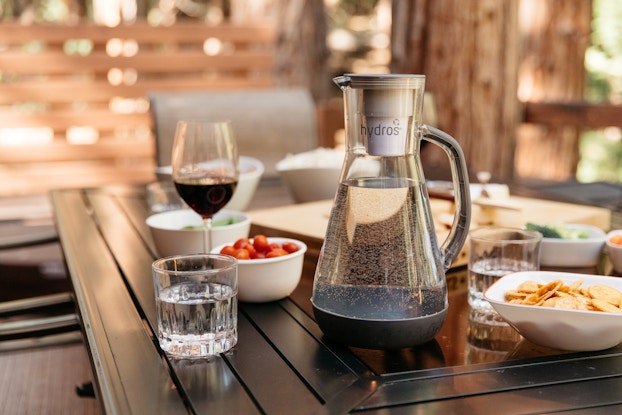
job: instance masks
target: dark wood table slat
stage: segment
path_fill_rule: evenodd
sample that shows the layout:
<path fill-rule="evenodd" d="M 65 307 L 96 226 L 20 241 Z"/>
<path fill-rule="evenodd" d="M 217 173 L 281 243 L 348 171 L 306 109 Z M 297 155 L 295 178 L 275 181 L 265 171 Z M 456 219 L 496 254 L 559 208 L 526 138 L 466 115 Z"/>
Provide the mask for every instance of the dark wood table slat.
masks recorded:
<path fill-rule="evenodd" d="M 294 409 L 299 413 L 311 413 L 320 408 L 321 404 L 318 398 L 313 392 L 302 380 L 291 366 L 289 362 L 280 355 L 278 350 L 273 347 L 261 333 L 254 329 L 251 323 L 242 312 L 238 318 L 239 342 L 232 352 L 225 356 L 247 388 L 251 391 L 254 398 L 264 413 L 288 413 Z"/>
<path fill-rule="evenodd" d="M 350 369 L 354 373 L 359 377 L 366 377 L 370 378 L 374 377 L 374 373 L 370 370 L 369 366 L 362 361 L 353 353 L 351 349 L 343 345 L 337 344 L 326 339 L 316 322 L 298 305 L 293 302 L 291 298 L 280 302 L 280 305 L 318 341 L 322 343 L 336 358 Z"/>
<path fill-rule="evenodd" d="M 178 379 L 189 399 L 195 412 L 199 414 L 224 414 L 224 413 L 253 415 L 262 413 L 257 402 L 247 393 L 247 387 L 239 382 L 239 375 L 232 370 L 226 359 L 219 356 L 214 358 L 189 360 L 183 359 L 171 359 L 171 365 Z M 243 326 L 248 324 L 242 316 L 239 324 Z M 233 355 L 237 349 L 228 352 L 229 356 Z"/>
<path fill-rule="evenodd" d="M 392 415 L 413 414 L 437 415 L 454 414 L 480 414 L 529 415 L 549 413 L 567 413 L 594 414 L 600 415 L 604 413 L 620 414 L 620 412 L 607 412 L 613 408 L 619 409 L 621 403 L 622 377 L 616 377 L 534 387 L 516 390 L 509 390 L 493 393 L 475 393 L 471 395 L 465 395 L 451 399 L 437 399 L 409 405 L 393 403 L 390 407 L 384 405 L 364 411 L 363 414 L 387 414 L 389 410 Z M 463 385 L 466 389 L 469 385 Z"/>
<path fill-rule="evenodd" d="M 593 413 L 599 415 L 618 415 L 622 413 L 622 404 L 613 404 L 609 405 L 597 405 L 574 409 L 564 410 L 552 412 L 541 412 L 541 415 L 584 415 L 587 413 Z"/>
<path fill-rule="evenodd" d="M 187 395 L 194 412 L 198 414 L 244 414 L 248 415 L 261 414 L 256 404 L 241 384 L 224 359 L 220 358 L 213 359 L 179 360 L 172 360 L 171 364 L 177 378 Z"/>
<path fill-rule="evenodd" d="M 144 198 L 145 192 L 141 192 L 134 195 L 127 195 L 120 197 L 115 197 L 115 199 L 120 205 L 127 216 L 130 222 L 148 247 L 154 258 L 157 257 L 157 250 L 150 231 L 145 219 L 150 213 Z"/>
<path fill-rule="evenodd" d="M 139 233 L 134 229 L 130 221 L 114 198 L 102 194 L 92 193 L 87 195 L 89 201 L 100 225 L 100 229 L 107 242 L 109 249 L 113 254 L 127 282 L 131 287 L 133 295 L 136 297 L 152 328 L 157 328 L 157 318 L 155 306 L 155 299 L 151 268 L 152 263 L 154 259 L 153 255 L 148 249 Z"/>
<path fill-rule="evenodd" d="M 90 214 L 91 210 L 80 191 L 65 191 L 52 195 L 56 210 L 56 220 L 59 225 L 59 234 L 72 280 L 77 305 L 80 310 L 82 325 L 92 361 L 94 374 L 97 381 L 96 392 L 104 413 L 117 414 L 148 414 L 163 411 L 172 414 L 188 412 L 171 379 L 168 366 L 161 357 L 147 332 L 123 281 L 115 261 Z"/>
<path fill-rule="evenodd" d="M 294 368 L 301 378 L 324 400 L 339 393 L 358 380 L 359 376 L 343 363 L 328 349 L 320 343 L 284 310 L 271 304 L 244 304 L 240 306 L 248 315 L 252 315 L 253 322 L 262 333 Z"/>
<path fill-rule="evenodd" d="M 568 355 L 564 358 L 556 361 L 527 362 L 517 362 L 512 366 L 496 364 L 489 368 L 479 368 L 474 364 L 471 373 L 462 373 L 451 376 L 440 376 L 416 379 L 409 379 L 402 375 L 398 377 L 403 379 L 392 380 L 389 375 L 381 388 L 359 408 L 380 407 L 392 404 L 410 404 L 439 399 L 446 399 L 477 394 L 502 392 L 509 390 L 520 390 L 595 379 L 622 376 L 622 349 L 617 349 L 618 355 L 614 357 L 610 356 L 591 357 L 584 355 Z"/>

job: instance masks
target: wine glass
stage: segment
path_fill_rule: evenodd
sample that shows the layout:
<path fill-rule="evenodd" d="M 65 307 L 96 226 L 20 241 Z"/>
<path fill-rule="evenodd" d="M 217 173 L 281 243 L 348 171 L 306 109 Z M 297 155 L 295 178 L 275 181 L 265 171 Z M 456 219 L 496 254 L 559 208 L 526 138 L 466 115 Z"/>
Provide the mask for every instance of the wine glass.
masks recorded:
<path fill-rule="evenodd" d="M 191 120 L 181 120 L 177 123 L 172 153 L 172 177 L 177 191 L 183 200 L 196 212 L 202 217 L 204 230 L 203 247 L 205 253 L 209 253 L 212 247 L 211 240 L 212 217 L 227 204 L 233 195 L 238 182 L 239 171 L 237 146 L 230 121 L 219 121 L 196 119 Z"/>

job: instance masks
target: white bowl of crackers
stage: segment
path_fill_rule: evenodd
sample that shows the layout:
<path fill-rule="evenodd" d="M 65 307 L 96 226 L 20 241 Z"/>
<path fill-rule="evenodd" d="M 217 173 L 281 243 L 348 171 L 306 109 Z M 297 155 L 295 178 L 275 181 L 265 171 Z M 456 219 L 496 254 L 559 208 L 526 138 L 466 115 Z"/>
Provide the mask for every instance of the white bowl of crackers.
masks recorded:
<path fill-rule="evenodd" d="M 622 340 L 622 278 L 561 272 L 527 271 L 509 274 L 501 278 L 488 289 L 484 295 L 498 313 L 525 338 L 533 343 L 552 348 L 571 351 L 589 351 L 602 350 L 618 345 Z"/>

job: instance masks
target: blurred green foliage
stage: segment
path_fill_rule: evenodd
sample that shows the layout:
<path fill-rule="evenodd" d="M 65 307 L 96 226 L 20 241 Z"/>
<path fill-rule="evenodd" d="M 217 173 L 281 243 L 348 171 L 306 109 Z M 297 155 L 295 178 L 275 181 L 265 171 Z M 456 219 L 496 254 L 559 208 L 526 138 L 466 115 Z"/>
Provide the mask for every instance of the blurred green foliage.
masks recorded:
<path fill-rule="evenodd" d="M 586 98 L 594 102 L 614 102 L 622 100 L 622 0 L 593 0 L 593 14 L 591 44 L 587 51 L 585 61 L 588 78 L 588 87 L 586 93 Z"/>
<path fill-rule="evenodd" d="M 587 74 L 587 85 L 585 93 L 585 97 L 589 102 L 622 105 L 622 0 L 593 0 L 593 12 L 591 45 L 586 52 L 585 63 Z M 577 171 L 577 179 L 582 182 L 604 181 L 615 182 L 622 182 L 622 131 L 618 128 L 603 129 L 583 132 L 580 139 L 580 160 Z"/>

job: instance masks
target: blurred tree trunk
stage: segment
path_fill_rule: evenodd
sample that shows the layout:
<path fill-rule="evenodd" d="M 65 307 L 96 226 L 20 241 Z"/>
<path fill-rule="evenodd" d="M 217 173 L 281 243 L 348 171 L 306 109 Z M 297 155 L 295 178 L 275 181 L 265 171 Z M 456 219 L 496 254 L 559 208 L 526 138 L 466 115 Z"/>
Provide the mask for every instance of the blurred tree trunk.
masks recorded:
<path fill-rule="evenodd" d="M 327 25 L 324 5 L 324 1 L 310 0 L 230 0 L 231 20 L 256 20 L 258 15 L 262 19 L 272 20 L 278 29 L 277 48 L 277 53 L 275 65 L 275 78 L 278 86 L 296 86 L 308 88 L 317 103 L 329 96 L 331 85 L 327 62 L 329 53 L 326 41 L 327 33 Z"/>
<path fill-rule="evenodd" d="M 281 11 L 277 20 L 279 31 L 277 43 L 277 59 L 275 67 L 277 83 L 283 86 L 304 86 L 310 90 L 316 102 L 320 102 L 329 96 L 330 76 L 327 63 L 329 55 L 326 41 L 327 35 L 327 25 L 324 5 L 323 1 L 309 0 L 282 0 Z"/>
<path fill-rule="evenodd" d="M 520 13 L 521 18 L 520 22 L 524 55 L 520 67 L 518 96 L 521 101 L 554 101 L 563 102 L 583 100 L 586 74 L 584 60 L 591 30 L 592 1 L 580 0 L 521 0 Z M 579 130 L 575 128 L 523 124 L 518 131 L 516 158 L 516 174 L 522 177 L 533 177 L 554 180 L 564 180 L 575 179 L 579 156 Z"/>
<path fill-rule="evenodd" d="M 514 171 L 515 130 L 519 119 L 520 109 L 516 96 L 519 49 L 517 21 L 518 1 L 478 0 L 415 0 L 411 2 L 393 1 L 392 56 L 391 72 L 426 74 L 426 90 L 432 93 L 436 103 L 438 127 L 456 138 L 464 151 L 470 173 L 489 170 L 496 180 L 510 181 L 513 177 Z M 441 167 L 448 164 L 445 152 L 428 145 L 422 157 L 428 166 Z"/>
<path fill-rule="evenodd" d="M 433 93 L 437 104 L 438 126 L 452 135 L 461 143 L 471 172 L 489 170 L 497 180 L 511 180 L 517 177 L 529 177 L 564 180 L 574 176 L 579 158 L 578 132 L 575 128 L 521 125 L 521 107 L 519 99 L 523 101 L 582 101 L 585 77 L 584 58 L 589 39 L 592 2 L 583 0 L 415 0 L 411 2 L 393 1 L 392 72 L 422 73 L 427 76 L 427 90 Z M 426 150 L 425 160 L 433 165 L 444 164 L 444 155 L 439 151 Z"/>

